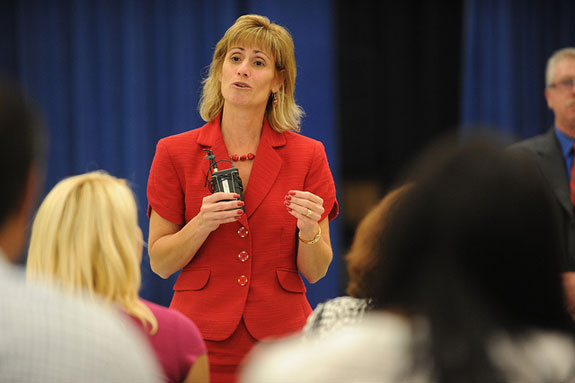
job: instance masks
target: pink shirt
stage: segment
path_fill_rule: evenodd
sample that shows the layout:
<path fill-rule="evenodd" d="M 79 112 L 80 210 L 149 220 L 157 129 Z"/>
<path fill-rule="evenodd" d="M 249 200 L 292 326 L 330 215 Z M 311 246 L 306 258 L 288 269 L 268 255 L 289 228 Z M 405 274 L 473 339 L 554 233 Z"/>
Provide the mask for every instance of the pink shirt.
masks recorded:
<path fill-rule="evenodd" d="M 206 346 L 203 340 L 200 332 L 194 322 L 179 312 L 142 299 L 142 302 L 148 306 L 158 321 L 158 330 L 154 335 L 150 335 L 143 327 L 142 323 L 137 318 L 131 317 L 136 324 L 144 331 L 163 369 L 165 377 L 165 382 L 183 382 L 197 358 L 202 355 L 207 353 Z"/>

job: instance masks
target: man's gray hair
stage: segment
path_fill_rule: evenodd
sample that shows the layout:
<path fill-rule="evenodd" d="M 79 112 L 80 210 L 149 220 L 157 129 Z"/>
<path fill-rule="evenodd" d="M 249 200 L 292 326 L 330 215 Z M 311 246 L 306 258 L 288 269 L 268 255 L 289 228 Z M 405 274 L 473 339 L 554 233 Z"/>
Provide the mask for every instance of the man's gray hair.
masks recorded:
<path fill-rule="evenodd" d="M 551 87 L 553 84 L 553 73 L 556 63 L 564 59 L 568 58 L 575 59 L 575 48 L 571 47 L 567 47 L 556 51 L 553 54 L 547 61 L 546 73 L 546 77 L 545 79 L 546 83 L 546 87 Z"/>

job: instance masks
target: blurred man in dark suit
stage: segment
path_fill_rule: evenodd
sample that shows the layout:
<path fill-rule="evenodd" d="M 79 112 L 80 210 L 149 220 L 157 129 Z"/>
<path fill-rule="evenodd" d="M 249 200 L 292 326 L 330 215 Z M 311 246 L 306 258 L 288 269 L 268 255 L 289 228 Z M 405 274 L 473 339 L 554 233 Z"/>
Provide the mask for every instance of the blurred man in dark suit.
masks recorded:
<path fill-rule="evenodd" d="M 574 214 L 575 198 L 575 180 L 574 155 L 575 133 L 575 48 L 568 47 L 557 51 L 547 61 L 545 96 L 548 106 L 554 112 L 554 126 L 545 133 L 517 143 L 512 146 L 513 150 L 528 150 L 535 154 L 536 161 L 554 193 L 561 209 L 562 223 L 562 231 L 564 243 L 564 255 L 563 280 L 567 309 L 575 321 L 575 218 Z"/>

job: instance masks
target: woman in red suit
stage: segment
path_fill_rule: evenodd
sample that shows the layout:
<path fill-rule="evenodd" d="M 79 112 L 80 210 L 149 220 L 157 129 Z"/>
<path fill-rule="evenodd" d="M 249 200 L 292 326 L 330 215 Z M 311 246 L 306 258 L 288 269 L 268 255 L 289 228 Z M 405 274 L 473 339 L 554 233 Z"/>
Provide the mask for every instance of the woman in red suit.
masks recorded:
<path fill-rule="evenodd" d="M 205 80 L 199 113 L 207 123 L 201 128 L 164 138 L 158 142 L 148 182 L 149 218 L 149 251 L 152 270 L 165 279 L 181 269 L 171 306 L 193 319 L 200 329 L 208 347 L 212 382 L 235 381 L 237 367 L 257 340 L 282 336 L 301 329 L 311 311 L 300 274 L 313 284 L 325 275 L 332 258 L 328 224 L 338 213 L 334 182 L 322 143 L 297 134 L 303 112 L 294 99 L 296 68 L 293 41 L 287 30 L 262 16 L 244 15 L 237 19 L 216 46 L 208 76 Z M 213 151 L 220 170 L 236 166 L 243 184 L 243 201 L 236 193 L 222 192 L 211 193 L 204 184 L 211 168 L 204 149 Z"/>

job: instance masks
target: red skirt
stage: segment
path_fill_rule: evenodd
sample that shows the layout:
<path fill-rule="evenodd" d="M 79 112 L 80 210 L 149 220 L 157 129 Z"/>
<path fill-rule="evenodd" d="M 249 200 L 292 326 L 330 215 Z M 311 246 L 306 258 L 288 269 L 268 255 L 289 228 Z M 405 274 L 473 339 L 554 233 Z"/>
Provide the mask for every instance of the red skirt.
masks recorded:
<path fill-rule="evenodd" d="M 258 341 L 248 332 L 242 317 L 238 326 L 232 335 L 228 338 L 222 341 L 216 341 L 204 340 L 207 346 L 210 369 L 210 383 L 236 383 L 238 378 L 238 368 L 247 354 Z"/>

